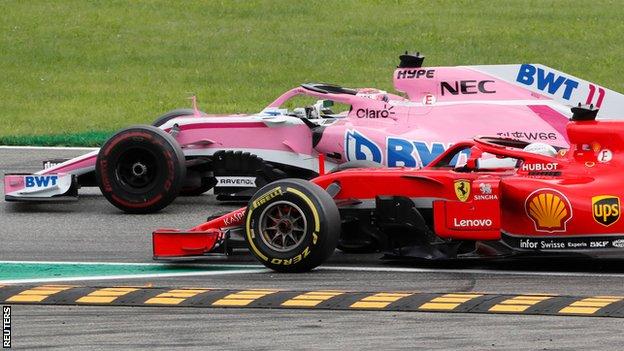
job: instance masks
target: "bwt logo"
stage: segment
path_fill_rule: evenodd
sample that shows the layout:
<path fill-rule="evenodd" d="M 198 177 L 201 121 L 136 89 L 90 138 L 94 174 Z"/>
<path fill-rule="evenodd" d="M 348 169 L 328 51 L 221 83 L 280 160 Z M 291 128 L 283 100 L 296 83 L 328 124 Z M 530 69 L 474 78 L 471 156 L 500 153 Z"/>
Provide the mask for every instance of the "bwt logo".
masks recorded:
<path fill-rule="evenodd" d="M 387 137 L 385 151 L 375 142 L 359 132 L 355 130 L 347 130 L 345 134 L 345 152 L 347 161 L 362 160 L 372 161 L 378 163 L 384 163 L 390 167 L 420 167 L 428 164 L 447 149 L 447 145 L 440 142 L 434 142 L 412 141 L 402 138 L 396 137 Z M 461 158 L 465 159 L 469 151 L 468 150 L 457 154 L 450 163 L 454 166 Z"/>
<path fill-rule="evenodd" d="M 516 81 L 525 85 L 531 86 L 535 86 L 540 90 L 552 95 L 558 94 L 563 88 L 562 99 L 570 100 L 573 91 L 578 88 L 579 82 L 567 77 L 550 72 L 546 72 L 544 69 L 535 67 L 535 66 L 528 64 L 522 64 L 517 75 Z"/>
<path fill-rule="evenodd" d="M 58 176 L 54 175 L 50 176 L 26 176 L 24 180 L 25 182 L 25 187 L 28 188 L 38 187 L 37 188 L 43 187 L 54 186 L 56 185 L 58 180 Z"/>

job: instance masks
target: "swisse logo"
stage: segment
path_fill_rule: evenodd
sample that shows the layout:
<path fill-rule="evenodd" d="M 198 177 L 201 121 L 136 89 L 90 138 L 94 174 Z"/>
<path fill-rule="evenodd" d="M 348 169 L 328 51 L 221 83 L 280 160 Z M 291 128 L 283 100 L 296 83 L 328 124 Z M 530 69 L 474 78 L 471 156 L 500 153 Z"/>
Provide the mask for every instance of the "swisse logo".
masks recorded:
<path fill-rule="evenodd" d="M 490 219 L 460 219 L 454 218 L 453 221 L 453 225 L 456 227 L 491 227 L 493 223 L 494 222 Z"/>
<path fill-rule="evenodd" d="M 612 241 L 612 246 L 615 247 L 620 248 L 624 248 L 624 239 L 620 239 Z"/>
<path fill-rule="evenodd" d="M 598 223 L 604 226 L 609 226 L 613 224 L 619 220 L 620 216 L 620 200 L 618 197 L 607 195 L 601 195 L 592 197 L 592 211 L 594 220 Z"/>
<path fill-rule="evenodd" d="M 525 171 L 554 171 L 558 169 L 558 163 L 526 163 L 522 165 L 522 170 Z"/>
<path fill-rule="evenodd" d="M 384 118 L 388 118 L 396 113 L 393 110 L 394 106 L 387 107 L 385 104 L 384 108 L 380 110 L 365 108 L 361 108 L 356 111 L 356 117 L 360 118 L 379 119 Z"/>

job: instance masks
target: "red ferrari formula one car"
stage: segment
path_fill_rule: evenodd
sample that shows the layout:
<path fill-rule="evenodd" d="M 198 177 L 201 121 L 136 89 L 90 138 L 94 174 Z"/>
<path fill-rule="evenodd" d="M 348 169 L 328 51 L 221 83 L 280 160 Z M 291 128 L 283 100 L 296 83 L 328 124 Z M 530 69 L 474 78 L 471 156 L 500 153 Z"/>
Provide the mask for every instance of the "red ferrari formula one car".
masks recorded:
<path fill-rule="evenodd" d="M 624 121 L 595 121 L 597 110 L 578 106 L 566 129 L 571 148 L 556 151 L 548 145 L 537 145 L 542 152 L 535 153 L 535 148 L 523 141 L 483 137 L 455 144 L 423 169 L 403 168 L 352 169 L 319 176 L 310 182 L 296 179 L 284 179 L 266 185 L 255 194 L 246 207 L 209 221 L 185 232 L 162 229 L 153 233 L 154 259 L 187 258 L 217 252 L 227 252 L 235 238 L 243 239 L 254 256 L 266 266 L 278 271 L 293 272 L 307 271 L 323 263 L 340 243 L 342 247 L 361 248 L 373 243 L 390 255 L 435 259 L 487 257 L 504 257 L 523 254 L 617 257 L 624 253 L 624 223 L 619 221 L 621 210 L 620 198 L 624 195 L 620 171 L 623 161 Z"/>

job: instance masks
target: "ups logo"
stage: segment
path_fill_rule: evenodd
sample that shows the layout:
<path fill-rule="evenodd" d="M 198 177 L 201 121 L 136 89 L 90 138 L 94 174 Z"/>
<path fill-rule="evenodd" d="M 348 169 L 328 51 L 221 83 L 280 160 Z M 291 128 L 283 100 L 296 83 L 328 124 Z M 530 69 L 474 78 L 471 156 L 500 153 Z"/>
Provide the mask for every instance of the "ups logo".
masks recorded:
<path fill-rule="evenodd" d="M 592 197 L 592 207 L 593 217 L 596 222 L 604 226 L 609 226 L 613 224 L 619 220 L 620 216 L 620 200 L 618 197 L 606 195 Z"/>

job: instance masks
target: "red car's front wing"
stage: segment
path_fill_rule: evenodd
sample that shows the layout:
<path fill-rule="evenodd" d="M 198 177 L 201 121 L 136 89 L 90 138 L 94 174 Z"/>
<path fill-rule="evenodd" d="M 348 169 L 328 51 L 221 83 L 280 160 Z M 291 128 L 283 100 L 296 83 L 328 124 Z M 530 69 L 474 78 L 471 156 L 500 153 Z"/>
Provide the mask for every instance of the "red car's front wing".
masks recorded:
<path fill-rule="evenodd" d="M 246 208 L 242 208 L 222 216 L 208 221 L 187 231 L 182 231 L 175 229 L 158 229 L 152 233 L 153 253 L 154 259 L 163 260 L 177 258 L 190 258 L 194 256 L 201 256 L 207 253 L 216 253 L 221 252 L 225 253 L 227 242 L 227 228 L 237 227 L 241 225 L 243 220 Z"/>

